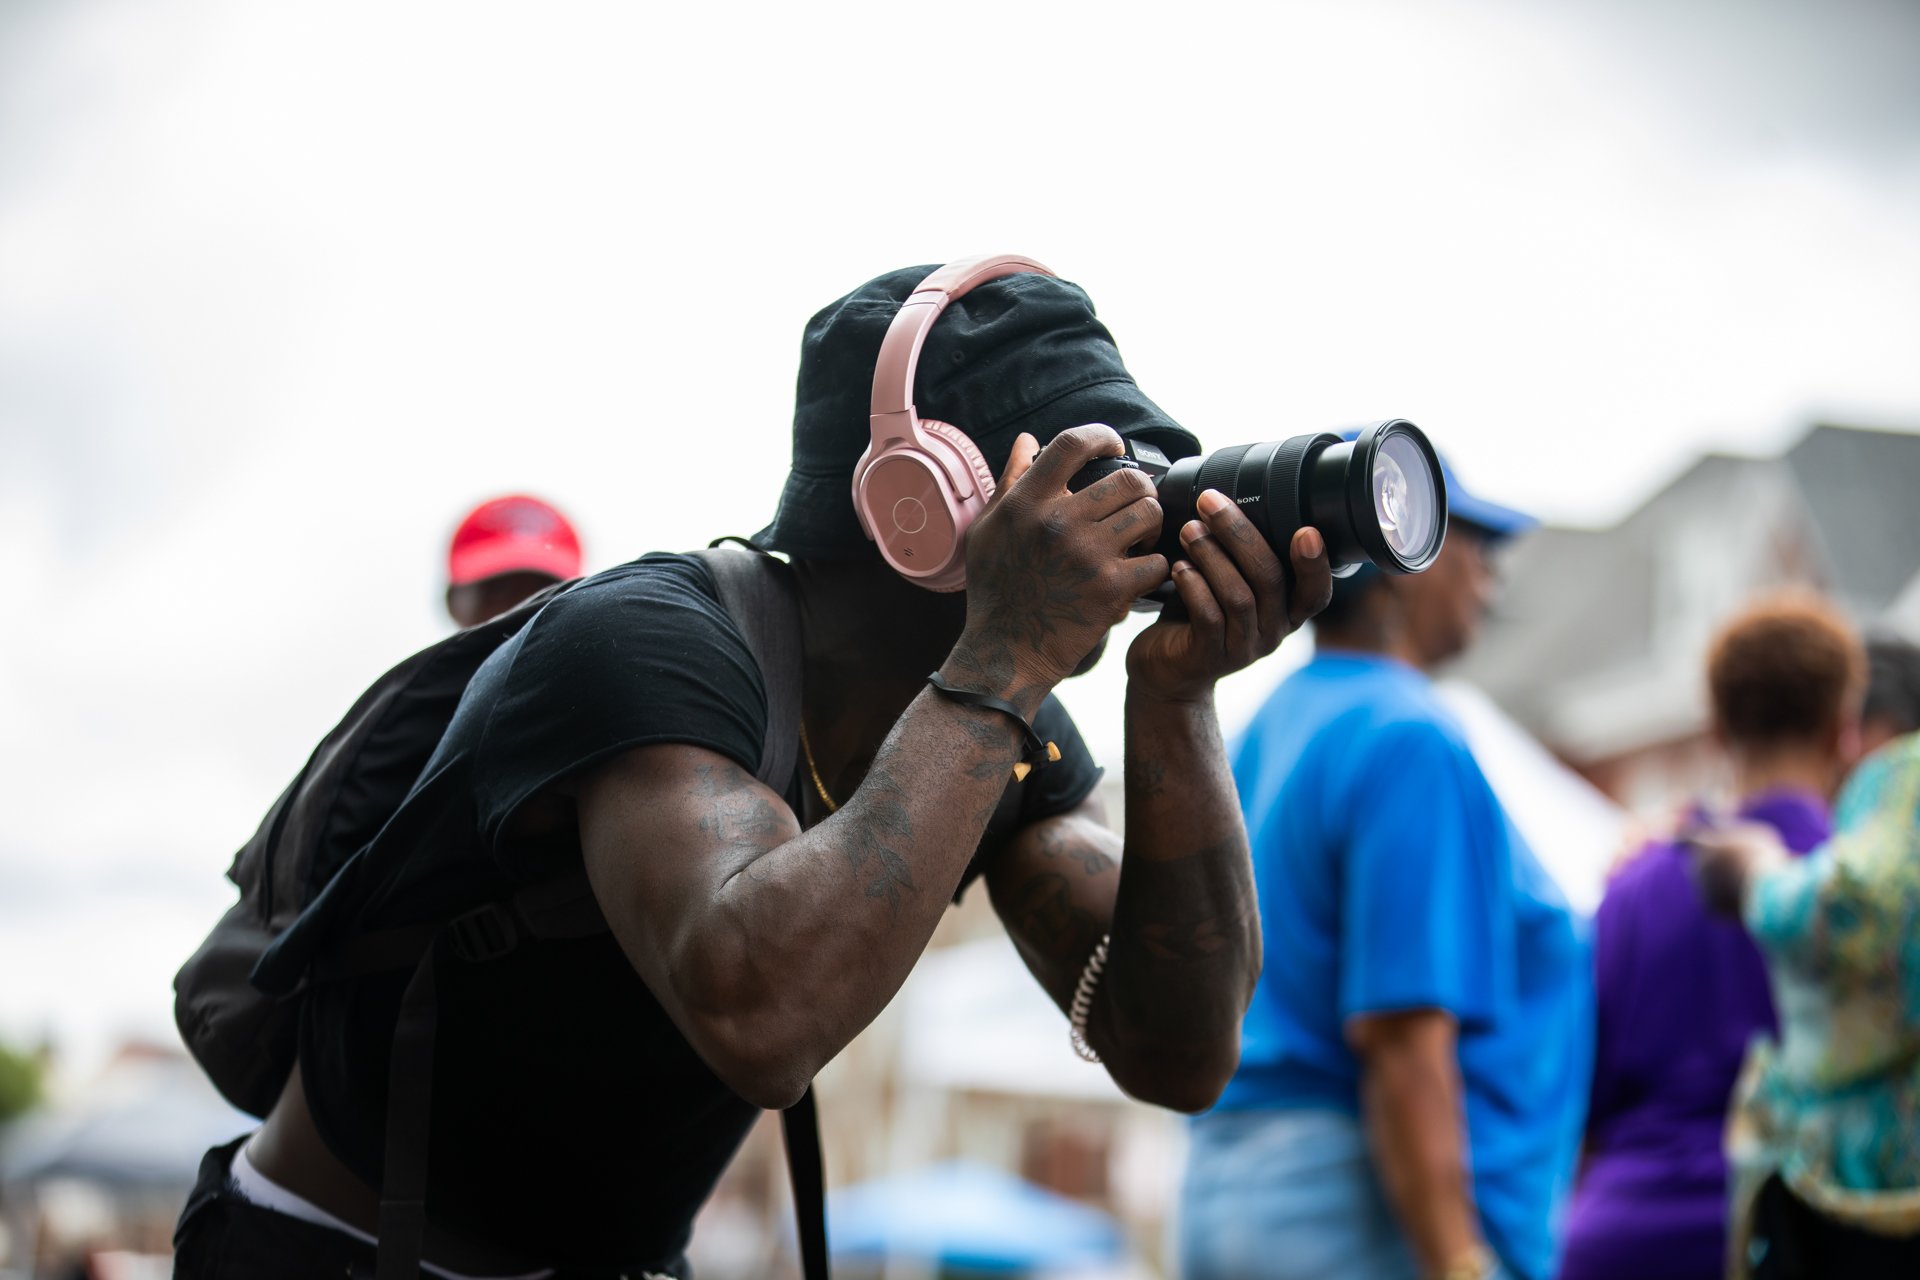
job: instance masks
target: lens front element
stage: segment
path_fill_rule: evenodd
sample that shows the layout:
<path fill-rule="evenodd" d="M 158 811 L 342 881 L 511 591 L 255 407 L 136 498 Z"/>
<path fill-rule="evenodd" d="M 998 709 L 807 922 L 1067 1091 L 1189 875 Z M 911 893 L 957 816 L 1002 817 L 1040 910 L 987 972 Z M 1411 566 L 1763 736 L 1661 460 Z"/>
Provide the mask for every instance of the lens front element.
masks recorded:
<path fill-rule="evenodd" d="M 1386 437 L 1374 457 L 1371 481 L 1375 512 L 1383 538 L 1396 555 L 1407 561 L 1420 561 L 1437 528 L 1438 493 L 1434 475 L 1425 456 L 1408 436 L 1396 434 Z"/>
<path fill-rule="evenodd" d="M 1442 548 L 1446 525 L 1445 481 L 1437 456 L 1419 428 L 1401 418 L 1370 424 L 1352 435 L 1351 442 L 1326 447 L 1312 464 L 1313 486 L 1302 521 L 1316 525 L 1326 538 L 1336 571 L 1365 562 L 1391 573 L 1417 573 L 1429 566 Z"/>

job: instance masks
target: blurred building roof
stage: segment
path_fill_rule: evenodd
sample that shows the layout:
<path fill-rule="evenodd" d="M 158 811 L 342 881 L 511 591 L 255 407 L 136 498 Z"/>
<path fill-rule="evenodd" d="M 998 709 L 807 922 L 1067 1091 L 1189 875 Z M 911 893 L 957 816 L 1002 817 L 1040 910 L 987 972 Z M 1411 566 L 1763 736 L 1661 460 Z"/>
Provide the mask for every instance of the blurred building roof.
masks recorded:
<path fill-rule="evenodd" d="M 1875 621 L 1920 575 L 1920 435 L 1818 425 L 1784 456 L 1799 486 L 1827 557 L 1834 593 L 1861 621 Z"/>
<path fill-rule="evenodd" d="M 1712 628 L 1755 592 L 1791 584 L 1806 584 L 1830 593 L 1865 628 L 1913 629 L 1920 617 L 1920 436 L 1820 424 L 1778 459 L 1706 455 L 1612 528 L 1591 530 L 1545 527 L 1512 547 L 1502 571 L 1506 587 L 1481 640 L 1452 671 L 1487 691 L 1501 707 L 1555 750 L 1578 763 L 1602 760 L 1699 732 L 1707 718 L 1699 664 Z"/>

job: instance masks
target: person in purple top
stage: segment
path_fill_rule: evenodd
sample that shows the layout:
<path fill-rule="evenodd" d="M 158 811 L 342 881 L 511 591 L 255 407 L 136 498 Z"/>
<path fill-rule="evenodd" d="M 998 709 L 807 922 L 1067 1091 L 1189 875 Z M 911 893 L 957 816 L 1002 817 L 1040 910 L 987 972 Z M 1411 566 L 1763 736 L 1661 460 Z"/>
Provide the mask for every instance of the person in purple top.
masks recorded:
<path fill-rule="evenodd" d="M 1597 1026 L 1584 1164 L 1567 1221 L 1560 1280 L 1707 1280 L 1725 1275 L 1728 1198 L 1723 1139 L 1730 1096 L 1751 1040 L 1777 1032 L 1765 963 L 1739 923 L 1709 914 L 1694 883 L 1687 848 L 1675 840 L 1649 844 L 1614 876 L 1596 919 L 1594 950 Z M 1830 835 L 1829 798 L 1855 753 L 1864 656 L 1855 634 L 1831 608 L 1807 596 L 1781 596 L 1755 604 L 1723 627 L 1711 646 L 1706 668 L 1715 736 L 1730 763 L 1740 817 L 1770 825 L 1794 854 L 1807 853 Z"/>

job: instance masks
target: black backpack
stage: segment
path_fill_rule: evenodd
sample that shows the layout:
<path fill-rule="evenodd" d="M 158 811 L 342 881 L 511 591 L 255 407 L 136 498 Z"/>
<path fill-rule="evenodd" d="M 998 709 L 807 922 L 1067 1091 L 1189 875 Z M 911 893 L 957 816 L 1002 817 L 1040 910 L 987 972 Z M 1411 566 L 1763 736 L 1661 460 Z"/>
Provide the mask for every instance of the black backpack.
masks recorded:
<path fill-rule="evenodd" d="M 175 977 L 176 1020 L 186 1045 L 225 1098 L 244 1112 L 264 1118 L 277 1100 L 296 1063 L 299 1002 L 308 984 L 405 969 L 414 970 L 400 1009 L 390 1076 L 377 1280 L 415 1280 L 423 1235 L 435 1017 L 435 957 L 443 946 L 467 961 L 502 956 L 523 940 L 590 936 L 608 929 L 582 871 L 528 886 L 503 902 L 448 904 L 447 918 L 348 938 L 316 964 L 298 988 L 281 996 L 255 986 L 251 977 L 265 950 L 290 926 L 354 853 L 372 841 L 406 798 L 447 728 L 466 686 L 484 660 L 574 582 L 544 590 L 504 615 L 453 635 L 399 663 L 365 691 L 282 794 L 227 872 L 241 896 Z M 709 568 L 723 606 L 743 633 L 769 697 L 767 733 L 756 773 L 761 782 L 783 793 L 795 765 L 801 683 L 798 608 L 786 567 L 759 551 L 716 545 L 695 554 Z M 827 1276 L 820 1152 L 811 1088 L 783 1117 L 805 1275 L 811 1280 Z"/>

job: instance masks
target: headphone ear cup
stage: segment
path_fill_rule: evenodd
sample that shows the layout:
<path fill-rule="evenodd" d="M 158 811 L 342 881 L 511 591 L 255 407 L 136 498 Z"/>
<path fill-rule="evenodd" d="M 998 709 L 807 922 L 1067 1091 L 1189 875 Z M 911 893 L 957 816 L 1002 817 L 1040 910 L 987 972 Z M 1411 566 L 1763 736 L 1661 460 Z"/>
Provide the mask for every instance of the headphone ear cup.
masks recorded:
<path fill-rule="evenodd" d="M 852 503 L 861 530 L 869 540 L 876 540 L 877 532 L 874 522 L 870 515 L 864 493 L 864 477 L 873 458 L 874 451 L 871 444 L 862 453 L 855 466 L 852 479 Z"/>
<path fill-rule="evenodd" d="M 941 592 L 963 591 L 966 582 L 965 543 L 967 531 L 985 510 L 997 490 L 992 472 L 983 455 L 964 432 L 951 424 L 934 420 L 920 419 L 921 428 L 947 445 L 969 470 L 973 481 L 973 495 L 968 498 L 959 498 L 957 488 L 953 492 L 954 518 L 954 552 L 952 562 L 938 575 L 920 580 L 922 586 Z"/>
<path fill-rule="evenodd" d="M 935 420 L 920 419 L 922 429 L 951 445 L 970 469 L 976 484 L 976 492 L 981 510 L 992 499 L 998 489 L 995 478 L 983 455 L 966 434 L 953 425 Z"/>
<path fill-rule="evenodd" d="M 951 592 L 965 589 L 964 538 L 969 527 L 985 510 L 995 490 L 988 463 L 965 434 L 949 424 L 923 420 L 916 423 L 922 433 L 922 444 L 899 442 L 872 456 L 864 455 L 854 477 L 854 504 L 864 529 L 874 538 L 884 559 L 903 576 L 929 590 Z"/>

